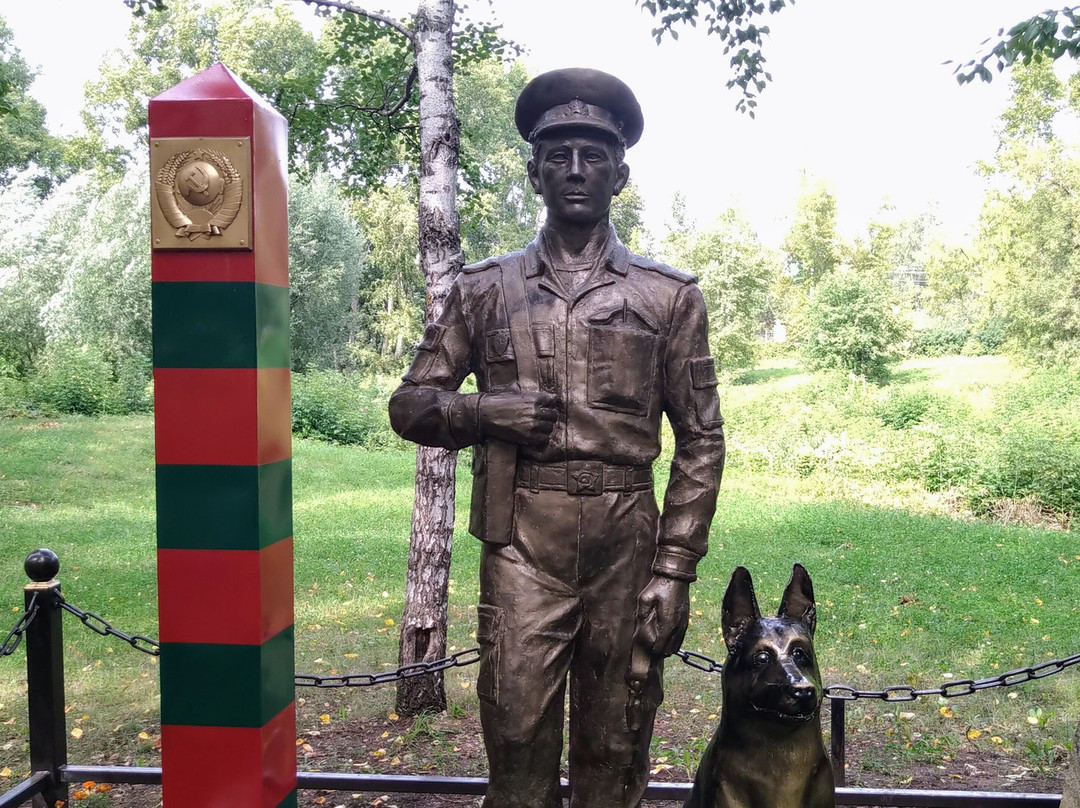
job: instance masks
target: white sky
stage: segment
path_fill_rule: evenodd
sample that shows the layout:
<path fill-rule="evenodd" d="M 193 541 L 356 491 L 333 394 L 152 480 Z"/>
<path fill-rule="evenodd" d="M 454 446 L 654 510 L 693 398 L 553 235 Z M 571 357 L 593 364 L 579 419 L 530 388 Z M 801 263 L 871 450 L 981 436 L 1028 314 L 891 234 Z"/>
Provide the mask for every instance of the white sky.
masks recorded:
<path fill-rule="evenodd" d="M 980 52 L 980 43 L 999 29 L 1045 9 L 1048 0 L 803 0 L 771 19 L 772 34 L 766 41 L 767 66 L 774 79 L 761 96 L 756 121 L 734 111 L 737 94 L 724 88 L 730 73 L 718 39 L 689 30 L 657 47 L 650 33 L 653 19 L 630 0 L 488 0 L 506 35 L 529 48 L 523 59 L 533 72 L 573 65 L 597 67 L 622 77 L 636 92 L 646 117 L 645 135 L 626 157 L 645 201 L 648 224 L 660 231 L 676 192 L 684 193 L 691 213 L 704 225 L 729 205 L 741 209 L 766 243 L 777 246 L 789 227 L 803 173 L 825 180 L 837 196 L 842 234 L 849 238 L 860 232 L 887 199 L 903 217 L 934 209 L 950 240 L 962 240 L 976 220 L 985 184 L 974 172 L 976 162 L 993 156 L 996 120 L 1007 99 L 1007 76 L 996 76 L 994 83 L 957 86 L 945 59 L 967 60 Z M 0 15 L 5 18 L 25 59 L 42 70 L 31 92 L 47 107 L 49 128 L 69 135 L 78 129 L 83 84 L 95 75 L 103 52 L 122 45 L 130 13 L 120 0 L 0 0 Z M 415 7 L 415 0 L 376 0 L 374 5 L 400 12 Z M 309 14 L 307 6 L 297 3 L 297 15 Z"/>

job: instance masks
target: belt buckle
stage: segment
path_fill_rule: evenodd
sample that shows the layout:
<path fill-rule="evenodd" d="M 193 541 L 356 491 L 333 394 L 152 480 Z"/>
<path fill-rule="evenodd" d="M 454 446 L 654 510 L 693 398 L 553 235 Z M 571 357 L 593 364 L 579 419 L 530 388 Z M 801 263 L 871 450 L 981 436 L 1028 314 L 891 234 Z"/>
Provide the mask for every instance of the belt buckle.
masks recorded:
<path fill-rule="evenodd" d="M 573 495 L 582 495 L 597 496 L 603 493 L 604 487 L 603 463 L 596 461 L 575 461 L 567 464 L 567 492 Z"/>

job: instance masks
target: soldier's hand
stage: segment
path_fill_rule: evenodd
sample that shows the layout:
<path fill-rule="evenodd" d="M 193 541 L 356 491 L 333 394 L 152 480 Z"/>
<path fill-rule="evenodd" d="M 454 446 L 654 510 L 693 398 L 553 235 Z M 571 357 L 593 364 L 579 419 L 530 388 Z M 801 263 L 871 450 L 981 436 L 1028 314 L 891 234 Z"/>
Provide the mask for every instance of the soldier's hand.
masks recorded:
<path fill-rule="evenodd" d="M 542 446 L 546 444 L 559 417 L 560 403 L 557 397 L 548 393 L 526 392 L 484 394 L 479 403 L 479 418 L 482 435 L 513 443 Z"/>
<path fill-rule="evenodd" d="M 655 575 L 639 595 L 635 641 L 658 657 L 670 655 L 680 648 L 688 626 L 689 616 L 689 582 L 660 575 Z"/>

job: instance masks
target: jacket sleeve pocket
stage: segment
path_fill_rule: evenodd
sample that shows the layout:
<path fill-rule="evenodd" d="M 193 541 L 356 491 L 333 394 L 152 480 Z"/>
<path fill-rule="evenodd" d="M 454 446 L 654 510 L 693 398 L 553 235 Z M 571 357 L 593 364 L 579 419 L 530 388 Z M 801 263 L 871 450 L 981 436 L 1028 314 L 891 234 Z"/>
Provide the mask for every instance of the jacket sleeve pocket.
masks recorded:
<path fill-rule="evenodd" d="M 715 370 L 715 361 L 712 356 L 694 358 L 690 360 L 691 382 L 693 390 L 693 399 L 697 415 L 702 425 L 707 428 L 713 428 L 724 424 L 720 411 L 717 391 L 718 381 Z"/>

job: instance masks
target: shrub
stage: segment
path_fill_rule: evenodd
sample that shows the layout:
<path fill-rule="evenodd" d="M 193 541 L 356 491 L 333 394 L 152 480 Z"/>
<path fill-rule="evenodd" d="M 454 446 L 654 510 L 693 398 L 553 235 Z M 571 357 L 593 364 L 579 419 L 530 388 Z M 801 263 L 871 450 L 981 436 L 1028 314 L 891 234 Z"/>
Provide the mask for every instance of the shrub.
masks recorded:
<path fill-rule="evenodd" d="M 985 500 L 1037 498 L 1046 507 L 1062 513 L 1080 513 L 1080 377 L 1075 370 L 1062 369 L 1057 371 L 1037 374 L 1004 390 L 995 413 L 998 430 L 988 444 L 981 460 L 978 481 L 982 488 L 980 498 Z"/>
<path fill-rule="evenodd" d="M 25 380 L 19 377 L 14 364 L 0 357 L 0 417 L 11 417 L 29 414 L 30 407 Z"/>
<path fill-rule="evenodd" d="M 292 377 L 292 422 L 294 434 L 347 445 L 360 445 L 370 448 L 401 447 L 405 445 L 391 429 L 387 409 L 387 401 L 397 381 L 329 371 L 311 371 L 304 373 L 294 373 Z"/>
<path fill-rule="evenodd" d="M 812 368 L 840 368 L 871 379 L 878 379 L 887 376 L 887 365 L 897 357 L 908 328 L 906 321 L 893 304 L 893 291 L 886 280 L 871 274 L 837 270 L 829 274 L 816 288 L 807 313 L 802 350 Z"/>
<path fill-rule="evenodd" d="M 112 379 L 112 370 L 100 351 L 92 346 L 61 342 L 51 343 L 47 348 L 40 364 L 29 380 L 28 390 L 31 401 L 52 412 L 93 415 L 106 412 L 110 401 L 116 398 L 115 385 Z"/>
<path fill-rule="evenodd" d="M 1008 336 L 1008 319 L 1001 316 L 992 316 L 986 320 L 981 327 L 973 336 L 983 347 L 985 354 L 993 354 L 999 352 Z"/>
<path fill-rule="evenodd" d="M 960 354 L 970 335 L 969 329 L 944 326 L 916 331 L 913 337 L 910 350 L 914 354 L 928 356 L 943 356 Z"/>
<path fill-rule="evenodd" d="M 878 407 L 878 416 L 884 425 L 896 429 L 901 429 L 920 422 L 924 417 L 934 401 L 934 396 L 929 391 L 923 390 L 890 392 Z"/>

